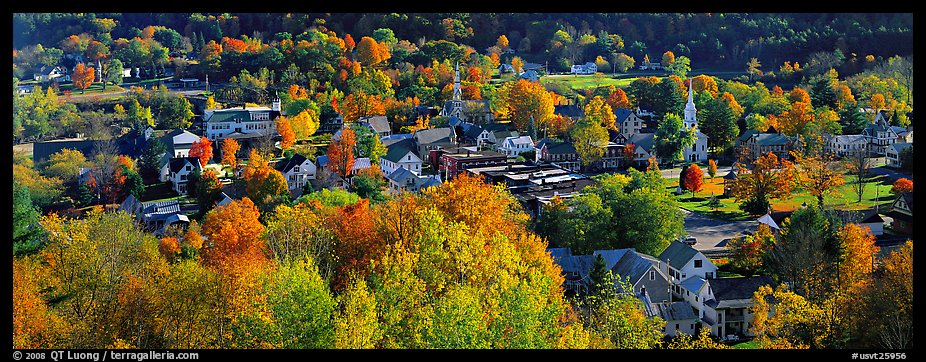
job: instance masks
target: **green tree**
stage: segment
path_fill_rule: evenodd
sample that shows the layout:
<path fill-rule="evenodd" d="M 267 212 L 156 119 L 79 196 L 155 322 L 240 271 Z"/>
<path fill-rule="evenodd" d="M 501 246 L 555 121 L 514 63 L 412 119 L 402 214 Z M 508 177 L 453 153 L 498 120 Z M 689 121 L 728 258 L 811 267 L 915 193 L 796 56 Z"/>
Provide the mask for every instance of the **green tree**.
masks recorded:
<path fill-rule="evenodd" d="M 737 125 L 737 118 L 731 106 L 718 98 L 712 102 L 708 109 L 704 113 L 704 118 L 699 117 L 699 127 L 704 134 L 708 137 L 708 146 L 714 149 L 724 149 L 732 145 L 734 141 L 739 135 L 739 129 Z"/>
<path fill-rule="evenodd" d="M 591 271 L 589 273 L 589 288 L 588 295 L 603 298 L 609 295 L 613 295 L 613 276 L 607 268 L 602 254 L 598 254 L 595 258 Z"/>
<path fill-rule="evenodd" d="M 578 154 L 583 167 L 586 167 L 599 159 L 604 154 L 608 140 L 608 134 L 607 129 L 595 122 L 584 121 L 572 128 L 571 135 L 573 140 L 573 144 Z"/>
<path fill-rule="evenodd" d="M 683 152 L 684 148 L 689 147 L 696 141 L 696 133 L 692 130 L 686 129 L 681 118 L 675 114 L 667 114 L 657 129 L 655 135 L 656 140 L 655 145 L 656 154 L 662 159 L 669 161 L 671 163 L 683 159 Z"/>
<path fill-rule="evenodd" d="M 675 62 L 666 67 L 665 66 L 666 71 L 681 78 L 686 78 L 687 74 L 691 69 L 690 63 L 690 59 L 684 56 L 680 56 L 675 59 Z"/>
<path fill-rule="evenodd" d="M 146 179 L 151 179 L 157 177 L 161 166 L 162 157 L 166 151 L 165 145 L 157 138 L 153 138 L 148 140 L 147 144 L 143 150 L 139 160 L 140 174 Z"/>
<path fill-rule="evenodd" d="M 840 252 L 838 239 L 832 221 L 818 207 L 806 206 L 798 209 L 782 223 L 780 236 L 768 253 L 764 264 L 772 274 L 780 280 L 790 283 L 795 292 L 813 301 L 823 300 L 836 281 L 835 263 Z"/>
<path fill-rule="evenodd" d="M 104 73 L 103 86 L 104 92 L 107 83 L 110 82 L 116 85 L 123 83 L 123 77 L 124 67 L 122 63 L 119 59 L 114 58 L 107 62 L 104 68 L 105 69 Z"/>
<path fill-rule="evenodd" d="M 14 255 L 19 256 L 37 251 L 40 246 L 40 238 L 43 234 L 42 229 L 38 221 L 41 214 L 38 209 L 34 206 L 28 189 L 14 182 L 13 187 L 13 251 Z"/>

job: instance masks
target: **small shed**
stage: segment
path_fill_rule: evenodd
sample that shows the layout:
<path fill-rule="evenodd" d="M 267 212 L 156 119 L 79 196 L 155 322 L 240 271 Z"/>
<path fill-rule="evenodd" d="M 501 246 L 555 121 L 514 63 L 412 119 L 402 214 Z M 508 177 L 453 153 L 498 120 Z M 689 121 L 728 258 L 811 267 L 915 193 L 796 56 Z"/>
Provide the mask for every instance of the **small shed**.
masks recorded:
<path fill-rule="evenodd" d="M 732 193 L 733 184 L 738 178 L 738 177 L 734 169 L 731 169 L 724 177 L 723 175 L 724 196 L 731 197 Z"/>

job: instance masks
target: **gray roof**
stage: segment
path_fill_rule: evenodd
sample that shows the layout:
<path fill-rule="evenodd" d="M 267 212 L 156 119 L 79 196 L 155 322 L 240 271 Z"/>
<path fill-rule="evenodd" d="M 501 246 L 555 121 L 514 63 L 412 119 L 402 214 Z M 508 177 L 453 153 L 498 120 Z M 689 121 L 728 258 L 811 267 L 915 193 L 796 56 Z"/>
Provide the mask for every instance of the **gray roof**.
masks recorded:
<path fill-rule="evenodd" d="M 441 184 L 441 180 L 439 176 L 431 175 L 426 176 L 417 174 L 402 167 L 400 167 L 387 176 L 387 178 L 401 185 L 406 185 L 411 180 L 413 185 L 417 186 L 419 188 L 424 188 L 432 186 L 436 186 Z"/>
<path fill-rule="evenodd" d="M 328 156 L 326 155 L 321 155 L 316 158 L 316 162 L 318 167 L 320 168 L 325 166 L 328 162 Z"/>
<path fill-rule="evenodd" d="M 630 109 L 624 108 L 618 108 L 613 110 L 614 115 L 616 116 L 615 123 L 620 124 L 628 117 L 633 113 Z"/>
<path fill-rule="evenodd" d="M 899 153 L 913 145 L 913 143 L 909 143 L 906 142 L 902 143 L 895 143 L 890 146 L 893 150 L 895 152 L 899 155 Z"/>
<path fill-rule="evenodd" d="M 387 147 L 399 141 L 412 138 L 412 134 L 391 134 L 393 135 L 386 136 L 381 138 L 381 142 Z"/>
<path fill-rule="evenodd" d="M 550 154 L 575 154 L 576 151 L 572 143 L 566 142 L 561 142 L 549 141 L 545 144 Z"/>
<path fill-rule="evenodd" d="M 652 151 L 655 144 L 655 133 L 639 133 L 631 136 L 627 141 L 627 143 L 631 143 L 648 151 L 648 152 Z"/>
<path fill-rule="evenodd" d="M 372 167 L 371 166 L 371 162 L 370 158 L 365 157 L 363 158 L 356 158 L 352 166 L 352 170 L 360 170 L 368 168 Z"/>
<path fill-rule="evenodd" d="M 774 133 L 759 133 L 753 130 L 744 132 L 744 133 L 740 138 L 741 141 L 745 142 L 749 140 L 749 138 L 754 138 L 757 145 L 763 146 L 782 145 L 786 145 L 792 141 L 791 138 L 782 134 Z"/>
<path fill-rule="evenodd" d="M 699 276 L 694 276 L 687 279 L 681 283 L 680 283 L 682 287 L 691 292 L 696 293 L 707 283 L 707 280 Z"/>
<path fill-rule="evenodd" d="M 723 175 L 723 179 L 732 180 L 736 180 L 738 177 L 734 169 L 730 168 L 732 169 L 724 176 Z"/>
<path fill-rule="evenodd" d="M 140 208 L 140 212 L 147 221 L 158 220 L 165 220 L 172 214 L 180 213 L 180 205 L 178 200 L 170 200 L 168 201 L 146 202 L 141 203 Z"/>
<path fill-rule="evenodd" d="M 385 159 L 394 162 L 400 162 L 402 158 L 409 152 L 415 153 L 416 148 L 412 139 L 403 139 L 387 146 L 387 152 L 385 156 L 382 157 Z"/>
<path fill-rule="evenodd" d="M 374 116 L 370 117 L 366 117 L 359 120 L 360 123 L 371 128 L 378 133 L 386 133 L 391 131 L 390 125 L 386 116 Z"/>
<path fill-rule="evenodd" d="M 264 107 L 259 108 L 247 108 L 249 109 L 237 108 L 215 110 L 204 122 L 208 123 L 223 122 L 230 122 L 236 120 L 246 121 L 251 122 L 250 112 L 270 112 L 270 120 L 276 119 L 280 114 L 280 112 Z"/>
<path fill-rule="evenodd" d="M 722 278 L 708 279 L 707 281 L 712 291 L 715 300 L 719 303 L 724 301 L 733 300 L 751 299 L 753 295 L 761 286 L 766 285 L 775 286 L 774 280 L 767 276 L 755 276 L 753 277 L 729 278 Z"/>
<path fill-rule="evenodd" d="M 176 129 L 164 135 L 161 139 L 165 146 L 172 147 L 176 144 L 191 144 L 199 140 L 200 136 L 183 129 Z"/>
<path fill-rule="evenodd" d="M 463 136 L 464 138 L 473 140 L 477 139 L 479 135 L 483 132 L 484 128 L 482 126 L 476 125 L 472 125 L 464 131 Z"/>
<path fill-rule="evenodd" d="M 223 191 L 221 194 L 220 200 L 216 203 L 216 206 L 224 206 L 233 202 L 234 200 L 228 195 Z"/>
<path fill-rule="evenodd" d="M 644 275 L 655 263 L 655 259 L 644 254 L 631 250 L 625 254 L 611 270 L 613 273 L 621 276 L 621 278 L 629 277 L 632 284 L 641 279 Z"/>
<path fill-rule="evenodd" d="M 414 131 L 413 136 L 419 146 L 420 145 L 438 143 L 447 143 L 452 142 L 453 132 L 452 128 L 448 127 L 442 127 L 440 128 L 426 129 Z"/>
<path fill-rule="evenodd" d="M 700 253 L 690 246 L 675 240 L 670 243 L 670 244 L 658 257 L 658 259 L 664 262 L 668 261 L 673 268 L 680 269 L 698 254 Z"/>
<path fill-rule="evenodd" d="M 652 309 L 646 313 L 651 316 L 658 316 L 667 322 L 672 321 L 695 320 L 699 318 L 694 312 L 690 304 L 686 302 L 676 302 L 672 303 L 654 303 L 650 304 Z"/>
<path fill-rule="evenodd" d="M 598 250 L 597 250 L 592 254 L 597 256 L 597 255 L 601 254 L 605 261 L 605 265 L 607 269 L 611 270 L 623 256 L 629 251 L 634 250 L 628 248 L 626 249 Z"/>

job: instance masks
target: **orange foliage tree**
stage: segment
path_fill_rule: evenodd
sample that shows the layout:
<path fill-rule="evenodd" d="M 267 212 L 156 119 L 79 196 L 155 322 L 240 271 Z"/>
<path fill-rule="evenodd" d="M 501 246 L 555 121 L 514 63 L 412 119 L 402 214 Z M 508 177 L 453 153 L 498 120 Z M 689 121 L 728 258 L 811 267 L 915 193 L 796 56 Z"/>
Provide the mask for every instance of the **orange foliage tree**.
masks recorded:
<path fill-rule="evenodd" d="M 42 260 L 38 258 L 27 257 L 22 259 L 13 259 L 12 274 L 12 339 L 14 348 L 40 348 L 45 349 L 62 347 L 67 335 L 68 327 L 64 320 L 49 307 L 43 296 L 42 290 L 45 286 L 46 274 L 41 266 Z"/>
<path fill-rule="evenodd" d="M 789 197 L 794 186 L 794 174 L 792 162 L 785 160 L 781 160 L 772 152 L 757 157 L 750 169 L 745 162 L 741 161 L 735 165 L 738 178 L 733 184 L 732 189 L 734 198 L 740 201 L 746 201 L 740 207 L 754 215 L 763 214 L 768 211 L 769 199 Z"/>
<path fill-rule="evenodd" d="M 229 138 L 225 138 L 222 143 L 222 163 L 230 166 L 233 168 L 237 168 L 238 164 L 236 154 L 240 148 L 240 144 L 234 139 Z"/>
<path fill-rule="evenodd" d="M 815 116 L 812 109 L 810 102 L 793 102 L 789 111 L 786 111 L 777 117 L 777 123 L 780 127 L 778 130 L 788 136 L 802 135 L 815 120 Z"/>
<path fill-rule="evenodd" d="M 205 166 L 212 157 L 213 152 L 212 149 L 212 143 L 209 139 L 205 137 L 201 137 L 199 140 L 194 142 L 191 147 L 189 153 L 189 157 L 194 157 L 199 158 L 201 168 Z"/>
<path fill-rule="evenodd" d="M 624 90 L 618 87 L 616 90 L 610 93 L 607 99 L 607 104 L 611 106 L 611 108 L 615 110 L 619 108 L 630 109 L 630 102 Z"/>
<path fill-rule="evenodd" d="M 282 139 L 280 143 L 281 148 L 285 151 L 289 149 L 294 145 L 296 136 L 293 130 L 289 121 L 286 117 L 278 117 L 276 121 L 276 128 L 277 132 L 281 135 Z"/>
<path fill-rule="evenodd" d="M 892 186 L 891 192 L 897 194 L 901 194 L 907 192 L 913 192 L 913 182 L 906 178 L 900 178 L 894 182 Z"/>
<path fill-rule="evenodd" d="M 384 241 L 376 234 L 374 226 L 374 215 L 369 205 L 369 199 L 362 199 L 356 203 L 337 208 L 327 219 L 327 227 L 334 232 L 337 242 L 334 246 L 333 251 L 338 261 L 333 277 L 332 284 L 336 291 L 346 286 L 349 274 L 364 277 L 371 272 L 371 261 L 378 258 L 384 250 Z"/>
<path fill-rule="evenodd" d="M 684 169 L 680 175 L 680 183 L 683 189 L 690 191 L 693 198 L 694 192 L 700 191 L 703 185 L 703 172 L 697 164 L 691 164 Z"/>
<path fill-rule="evenodd" d="M 362 93 L 352 93 L 346 96 L 340 108 L 341 113 L 345 123 L 354 122 L 363 117 L 370 116 L 381 115 L 385 114 L 385 106 L 381 97 L 377 95 L 369 95 Z"/>
<path fill-rule="evenodd" d="M 95 79 L 95 69 L 92 67 L 86 67 L 83 63 L 79 63 L 75 68 L 72 77 L 72 81 L 75 87 L 81 89 L 83 94 L 88 87 L 92 85 L 92 84 Z"/>
<path fill-rule="evenodd" d="M 259 221 L 259 212 L 256 206 L 249 198 L 245 198 L 214 209 L 206 215 L 202 228 L 202 233 L 208 241 L 202 247 L 202 260 L 205 265 L 215 267 L 221 271 L 235 268 L 238 262 L 245 262 L 249 264 L 253 262 L 262 262 L 267 259 L 263 253 L 264 241 L 262 237 L 264 227 Z"/>
<path fill-rule="evenodd" d="M 371 37 L 362 37 L 360 41 L 356 46 L 356 55 L 358 61 L 365 65 L 377 65 L 390 58 L 389 50 L 386 44 L 381 44 Z"/>
<path fill-rule="evenodd" d="M 252 200 L 263 207 L 275 199 L 279 197 L 288 195 L 288 185 L 284 176 L 277 170 L 270 166 L 268 157 L 253 149 L 250 153 L 248 162 L 243 173 L 247 193 Z"/>
<path fill-rule="evenodd" d="M 327 149 L 328 162 L 327 167 L 343 177 L 347 177 L 352 169 L 354 161 L 354 149 L 356 145 L 355 132 L 349 128 L 343 128 L 339 139 L 332 142 Z"/>

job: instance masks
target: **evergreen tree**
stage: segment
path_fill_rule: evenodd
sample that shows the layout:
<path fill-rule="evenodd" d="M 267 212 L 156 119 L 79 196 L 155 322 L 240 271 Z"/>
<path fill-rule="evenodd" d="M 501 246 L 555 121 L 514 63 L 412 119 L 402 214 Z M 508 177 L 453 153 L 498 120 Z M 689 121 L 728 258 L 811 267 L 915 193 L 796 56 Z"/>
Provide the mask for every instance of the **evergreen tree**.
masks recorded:
<path fill-rule="evenodd" d="M 166 150 L 165 144 L 156 138 L 151 138 L 148 142 L 140 158 L 140 172 L 145 178 L 150 179 L 156 177 L 161 166 L 161 160 Z"/>
<path fill-rule="evenodd" d="M 614 287 L 612 282 L 611 273 L 606 267 L 604 258 L 600 253 L 596 257 L 589 275 L 589 279 L 588 296 L 604 298 L 613 293 Z"/>
<path fill-rule="evenodd" d="M 42 234 L 42 229 L 38 221 L 40 214 L 39 210 L 33 204 L 28 188 L 19 184 L 14 181 L 13 188 L 13 251 L 14 255 L 23 255 L 31 253 L 37 250 L 40 246 L 40 237 Z"/>
<path fill-rule="evenodd" d="M 658 115 L 662 115 L 670 113 L 675 114 L 683 114 L 686 101 L 680 92 L 675 82 L 668 78 L 663 80 L 656 86 L 659 98 L 654 107 L 654 112 Z"/>
<path fill-rule="evenodd" d="M 837 106 L 837 98 L 832 81 L 827 75 L 821 75 L 811 82 L 810 97 L 812 106 L 815 108 L 826 106 L 834 110 Z"/>

